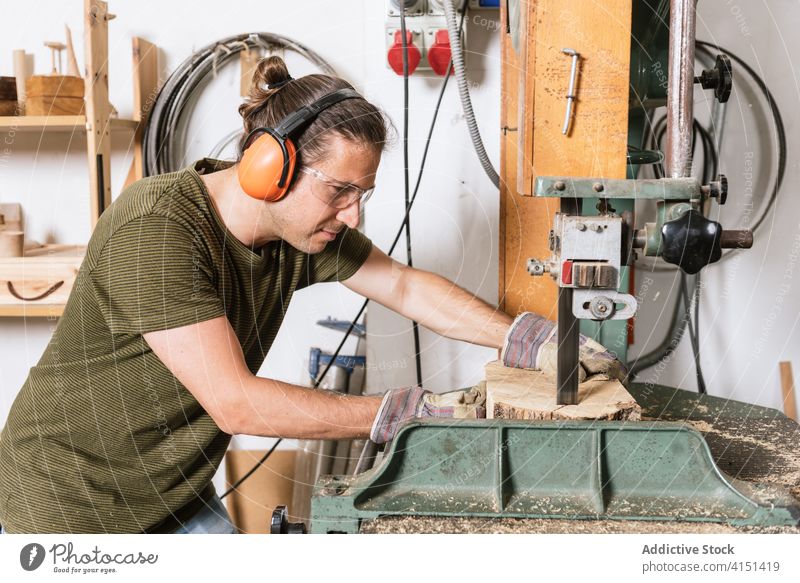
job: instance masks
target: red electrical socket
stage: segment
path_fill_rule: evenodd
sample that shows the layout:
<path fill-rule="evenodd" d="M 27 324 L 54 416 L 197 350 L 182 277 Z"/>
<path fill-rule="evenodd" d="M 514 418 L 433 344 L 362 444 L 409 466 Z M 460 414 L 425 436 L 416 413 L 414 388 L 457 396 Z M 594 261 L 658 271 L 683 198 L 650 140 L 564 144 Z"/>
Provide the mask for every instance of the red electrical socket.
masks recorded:
<path fill-rule="evenodd" d="M 394 34 L 394 41 L 392 45 L 388 50 L 387 55 L 388 62 L 391 68 L 399 75 L 403 75 L 403 45 L 401 31 L 397 30 Z M 412 41 L 413 37 L 413 32 L 406 30 L 406 39 L 408 58 L 408 74 L 411 76 L 421 61 L 421 53 L 419 49 Z"/>
<path fill-rule="evenodd" d="M 432 70 L 439 76 L 443 76 L 448 73 L 447 69 L 451 59 L 451 51 L 448 32 L 445 28 L 436 31 L 433 45 L 427 50 L 427 58 Z M 453 70 L 451 66 L 449 73 L 452 74 Z"/>

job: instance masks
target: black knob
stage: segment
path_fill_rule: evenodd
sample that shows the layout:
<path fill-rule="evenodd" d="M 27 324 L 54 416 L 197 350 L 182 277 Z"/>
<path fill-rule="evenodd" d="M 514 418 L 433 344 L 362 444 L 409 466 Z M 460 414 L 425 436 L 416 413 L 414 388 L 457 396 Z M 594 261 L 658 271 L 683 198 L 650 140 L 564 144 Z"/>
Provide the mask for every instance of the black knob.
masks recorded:
<path fill-rule="evenodd" d="M 665 261 L 679 266 L 685 273 L 694 274 L 700 271 L 704 267 L 719 260 L 721 256 L 721 241 L 722 228 L 720 224 L 706 218 L 700 213 L 695 210 L 689 210 L 677 219 L 664 223 L 661 230 L 662 240 L 662 257 Z"/>
<path fill-rule="evenodd" d="M 728 180 L 726 176 L 722 174 L 719 174 L 716 181 L 710 182 L 708 195 L 712 198 L 716 198 L 719 205 L 724 205 L 727 199 L 728 191 Z"/>
<path fill-rule="evenodd" d="M 730 60 L 726 55 L 721 54 L 716 56 L 715 64 L 714 68 L 703 71 L 699 77 L 695 77 L 695 83 L 700 83 L 704 89 L 714 89 L 714 95 L 720 103 L 725 103 L 729 98 L 731 93 L 733 80 L 732 68 Z"/>
<path fill-rule="evenodd" d="M 303 522 L 295 523 L 290 523 L 288 520 L 288 513 L 287 508 L 284 504 L 276 507 L 271 516 L 270 529 L 270 534 L 306 534 L 306 527 Z"/>

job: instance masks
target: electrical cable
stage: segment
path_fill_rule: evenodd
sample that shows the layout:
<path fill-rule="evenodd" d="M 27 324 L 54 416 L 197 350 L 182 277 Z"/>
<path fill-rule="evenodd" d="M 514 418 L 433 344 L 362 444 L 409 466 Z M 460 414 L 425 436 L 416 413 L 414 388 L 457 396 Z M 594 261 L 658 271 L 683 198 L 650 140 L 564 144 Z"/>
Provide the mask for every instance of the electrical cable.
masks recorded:
<path fill-rule="evenodd" d="M 457 19 L 456 0 L 442 0 L 446 20 L 452 60 L 463 111 L 467 124 L 472 142 L 482 167 L 493 184 L 499 188 L 499 176 L 490 160 L 483 144 L 477 124 L 470 97 L 464 57 L 460 41 L 460 29 Z M 462 19 L 467 7 L 464 1 L 462 9 Z"/>
<path fill-rule="evenodd" d="M 450 75 L 445 75 L 443 79 L 427 135 L 413 194 L 405 210 L 404 217 L 387 254 L 391 257 L 406 227 L 411 210 L 417 197 L 426 162 L 433 133 Z M 351 321 L 340 342 L 327 365 L 319 376 L 313 387 L 318 388 L 320 384 L 336 360 L 343 347 L 369 303 L 367 298 L 362 304 L 356 315 Z M 269 451 L 247 472 L 246 476 L 240 479 L 220 496 L 221 500 L 228 495 L 248 477 L 254 473 L 266 461 L 284 438 L 278 438 Z M 463 28 L 466 14 L 466 0 L 459 25 L 459 36 Z M 448 65 L 448 72 L 453 65 L 452 58 Z"/>
<path fill-rule="evenodd" d="M 698 321 L 692 324 L 692 310 L 694 306 L 696 319 L 698 315 L 696 299 L 696 294 L 699 287 L 699 277 L 695 281 L 695 286 L 691 298 L 689 293 L 685 278 L 681 278 L 681 293 L 684 299 L 686 309 L 685 313 L 692 351 L 695 362 L 695 368 L 698 391 L 701 395 L 706 393 L 706 386 L 700 363 L 699 338 L 699 331 L 697 328 Z"/>
<path fill-rule="evenodd" d="M 693 331 L 695 338 L 695 345 L 696 372 L 698 379 L 698 391 L 702 394 L 706 394 L 706 385 L 703 374 L 700 359 L 700 344 L 699 311 L 702 288 L 701 283 L 701 276 L 698 272 L 695 282 L 694 295 L 694 324 Z"/>
<path fill-rule="evenodd" d="M 762 224 L 775 204 L 785 176 L 787 155 L 787 145 L 785 128 L 780 110 L 770 90 L 762 78 L 738 56 L 716 45 L 702 41 L 696 41 L 698 58 L 705 57 L 707 61 L 713 61 L 715 52 L 725 54 L 742 67 L 758 88 L 766 100 L 772 116 L 777 137 L 778 158 L 776 173 L 769 196 L 751 229 L 754 234 Z M 682 337 L 686 319 L 678 317 L 681 302 L 679 296 L 672 314 L 670 330 L 658 347 L 629 364 L 632 376 L 639 372 L 656 364 L 674 351 L 670 347 L 674 345 L 673 339 Z M 655 142 L 650 146 L 656 150 L 660 150 L 660 143 L 665 131 L 662 127 L 666 124 L 666 118 L 662 117 L 649 129 L 649 135 Z M 700 125 L 700 133 L 710 146 L 709 150 L 712 154 L 714 167 L 710 175 L 715 178 L 719 161 L 719 153 L 709 131 Z M 696 335 L 699 327 L 699 295 L 695 305 L 695 324 L 693 331 Z M 656 178 L 664 177 L 663 168 L 654 164 L 653 168 Z M 653 265 L 650 270 L 664 272 L 676 270 L 667 268 L 660 268 Z M 726 260 L 733 253 L 729 251 L 723 254 L 718 264 Z M 681 271 L 681 286 L 685 280 L 685 276 Z M 715 134 L 719 135 L 721 128 L 715 128 Z M 699 281 L 696 285 L 699 294 Z"/>
<path fill-rule="evenodd" d="M 184 166 L 186 131 L 185 117 L 203 84 L 208 82 L 208 78 L 216 73 L 219 67 L 237 57 L 241 51 L 263 49 L 270 51 L 277 49 L 295 52 L 309 61 L 326 74 L 335 75 L 335 70 L 318 53 L 287 37 L 267 32 L 261 32 L 231 36 L 205 46 L 185 59 L 168 78 L 159 92 L 151 110 L 143 139 L 144 161 L 144 175 L 149 176 L 177 171 Z"/>
<path fill-rule="evenodd" d="M 409 164 L 408 141 L 409 111 L 409 78 L 408 55 L 408 45 L 406 33 L 406 26 L 405 5 L 400 6 L 400 22 L 402 42 L 403 104 L 403 149 L 404 171 L 404 198 L 405 208 L 409 207 Z M 417 385 L 422 388 L 421 351 L 420 344 L 419 327 L 417 322 L 412 319 L 412 331 L 414 344 Z M 410 214 L 405 222 L 406 254 L 406 262 L 409 267 L 413 267 L 411 237 Z"/>
<path fill-rule="evenodd" d="M 756 221 L 751 229 L 754 234 L 766 218 L 769 210 L 774 204 L 784 180 L 787 162 L 787 142 L 785 128 L 780 110 L 772 93 L 765 82 L 748 64 L 735 54 L 714 44 L 703 41 L 697 41 L 697 45 L 700 51 L 710 55 L 714 51 L 725 54 L 745 70 L 754 81 L 765 98 L 772 114 L 778 141 L 778 158 L 777 173 L 765 210 Z"/>

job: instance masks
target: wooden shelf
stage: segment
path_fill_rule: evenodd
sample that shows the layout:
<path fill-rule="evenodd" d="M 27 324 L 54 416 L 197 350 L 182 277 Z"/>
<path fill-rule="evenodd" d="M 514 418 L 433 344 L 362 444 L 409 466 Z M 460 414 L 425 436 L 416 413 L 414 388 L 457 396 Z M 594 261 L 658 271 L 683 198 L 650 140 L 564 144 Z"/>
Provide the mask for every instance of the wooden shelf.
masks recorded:
<path fill-rule="evenodd" d="M 0 131 L 39 132 L 47 131 L 68 132 L 86 132 L 87 116 L 79 115 L 71 116 L 0 116 Z M 110 119 L 111 131 L 135 131 L 140 122 L 130 119 Z"/>
<path fill-rule="evenodd" d="M 107 0 L 83 0 L 85 78 L 93 81 L 86 84 L 83 115 L 17 116 L 0 116 L 0 136 L 16 133 L 42 134 L 46 132 L 84 135 L 89 181 L 90 222 L 93 229 L 103 212 L 111 203 L 111 134 L 123 133 L 122 139 L 129 140 L 133 150 L 133 161 L 124 186 L 144 177 L 144 157 L 142 142 L 152 96 L 157 94 L 159 75 L 156 46 L 138 37 L 132 38 L 133 74 L 133 119 L 112 118 L 114 110 L 108 100 L 108 24 L 115 16 L 108 13 Z M 62 245 L 47 245 L 26 249 L 24 258 L 0 258 L 0 317 L 56 317 L 61 316 L 85 254 L 85 247 Z M 24 230 L 20 210 L 11 208 L 12 203 L 5 203 L 0 210 L 14 230 Z"/>
<path fill-rule="evenodd" d="M 0 317 L 46 318 L 60 317 L 63 313 L 65 304 L 32 304 L 4 305 L 0 304 Z"/>

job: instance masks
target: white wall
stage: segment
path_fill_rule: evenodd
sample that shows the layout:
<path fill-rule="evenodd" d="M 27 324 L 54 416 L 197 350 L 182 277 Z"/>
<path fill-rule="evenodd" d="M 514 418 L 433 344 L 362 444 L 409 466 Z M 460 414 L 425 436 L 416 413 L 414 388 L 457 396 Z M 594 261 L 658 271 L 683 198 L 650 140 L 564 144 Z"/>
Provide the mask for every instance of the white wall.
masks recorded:
<path fill-rule="evenodd" d="M 800 18 L 800 6 L 789 0 L 735 4 L 726 0 L 701 1 L 698 36 L 717 40 L 757 66 L 769 82 L 784 113 L 789 138 L 790 164 L 777 211 L 758 235 L 755 249 L 741 254 L 741 259 L 703 272 L 708 285 L 701 314 L 703 360 L 710 393 L 778 407 L 777 360 L 790 359 L 800 366 L 800 336 L 797 329 L 799 287 L 786 270 L 797 261 L 796 242 L 800 236 L 800 200 L 793 195 L 798 181 L 796 114 L 799 90 L 792 60 L 800 42 L 790 26 Z M 297 0 L 291 3 L 260 0 L 169 2 L 111 0 L 110 71 L 111 100 L 124 118 L 132 113 L 130 38 L 138 34 L 160 46 L 164 72 L 169 72 L 195 49 L 224 36 L 256 30 L 278 32 L 302 42 L 322 54 L 346 78 L 387 111 L 400 129 L 402 120 L 402 80 L 384 67 L 383 2 L 376 0 Z M 415 265 L 448 276 L 488 301 L 497 301 L 498 196 L 479 166 L 469 141 L 453 82 L 444 101 L 412 223 Z M 0 200 L 23 202 L 30 237 L 61 242 L 84 241 L 88 235 L 88 181 L 82 135 L 37 136 L 17 134 L 0 166 Z M 310 344 L 333 350 L 340 336 L 316 327 L 313 322 L 326 316 L 351 318 L 361 302 L 339 285 L 323 285 L 298 294 L 261 373 L 292 382 L 305 382 L 305 362 Z M 82 1 L 42 0 L 35 5 L 9 2 L 4 8 L 5 22 L 17 22 L 0 36 L 0 74 L 11 75 L 11 50 L 21 47 L 36 54 L 37 72 L 45 72 L 50 59 L 42 41 L 63 38 L 63 23 L 70 24 L 78 47 L 81 67 Z M 499 87 L 499 35 L 497 28 L 468 22 L 469 67 L 473 101 L 489 154 L 498 165 Z M 413 345 L 407 322 L 374 305 L 369 312 L 369 389 L 377 390 L 414 383 Z M 4 421 L 14 396 L 49 339 L 52 322 L 3 318 L 0 322 L 0 422 Z M 731 200 L 722 215 L 726 227 L 741 227 L 744 152 L 754 152 L 757 172 L 764 128 L 751 119 L 747 96 L 733 94 L 726 133 L 724 169 L 731 180 Z M 446 340 L 422 330 L 424 385 L 439 391 L 469 385 L 480 379 L 482 364 L 493 356 L 493 351 Z M 237 124 L 238 84 L 235 67 L 221 71 L 193 115 L 189 159 L 200 157 Z M 402 151 L 400 142 L 382 163 L 376 195 L 368 206 L 365 230 L 378 246 L 386 250 L 403 213 Z M 416 74 L 411 81 L 410 167 L 414 178 L 440 79 Z M 636 351 L 645 350 L 650 327 L 662 325 L 660 314 L 670 293 L 669 279 L 663 278 L 645 299 L 638 322 Z M 656 377 L 659 383 L 694 388 L 690 356 L 684 345 L 673 363 Z M 115 136 L 111 186 L 118 193 L 130 164 L 129 135 Z M 743 34 L 736 18 L 742 14 L 750 35 Z M 764 194 L 754 186 L 752 198 L 756 207 Z M 237 440 L 247 447 L 260 446 L 249 440 Z M 658 328 L 648 344 L 659 341 Z M 295 76 L 307 70 L 294 67 Z"/>

